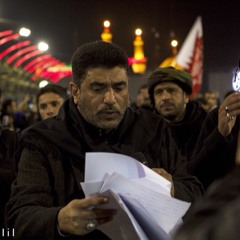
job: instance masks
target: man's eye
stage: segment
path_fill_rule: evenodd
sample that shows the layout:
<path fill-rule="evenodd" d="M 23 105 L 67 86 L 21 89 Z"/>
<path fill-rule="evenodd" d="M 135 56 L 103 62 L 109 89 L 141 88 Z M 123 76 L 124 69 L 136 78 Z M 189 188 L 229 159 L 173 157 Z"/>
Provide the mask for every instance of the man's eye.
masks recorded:
<path fill-rule="evenodd" d="M 58 101 L 55 101 L 51 102 L 51 104 L 54 108 L 55 107 L 59 105 L 59 102 Z"/>
<path fill-rule="evenodd" d="M 44 110 L 45 109 L 47 108 L 47 104 L 40 104 L 40 107 L 39 108 Z"/>
<path fill-rule="evenodd" d="M 123 87 L 119 86 L 114 88 L 116 92 L 117 91 L 118 92 L 123 90 L 125 88 Z"/>
<path fill-rule="evenodd" d="M 161 90 L 156 90 L 154 93 L 154 95 L 160 95 L 164 92 Z"/>
<path fill-rule="evenodd" d="M 174 93 L 175 91 L 175 89 L 168 89 L 169 94 L 170 93 Z"/>
<path fill-rule="evenodd" d="M 93 90 L 93 91 L 97 93 L 100 93 L 103 89 L 104 88 L 95 87 L 91 89 Z"/>
<path fill-rule="evenodd" d="M 121 85 L 116 85 L 114 88 L 115 91 L 120 91 L 124 90 L 124 89 L 126 85 L 124 84 L 119 84 Z"/>

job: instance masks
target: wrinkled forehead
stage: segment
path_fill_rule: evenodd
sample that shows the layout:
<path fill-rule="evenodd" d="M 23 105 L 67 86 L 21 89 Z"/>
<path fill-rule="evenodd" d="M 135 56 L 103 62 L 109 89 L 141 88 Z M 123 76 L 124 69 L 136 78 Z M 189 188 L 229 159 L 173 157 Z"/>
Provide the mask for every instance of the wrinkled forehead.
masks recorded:
<path fill-rule="evenodd" d="M 89 82 L 89 83 L 96 82 L 114 82 L 123 81 L 127 82 L 128 81 L 128 77 L 127 73 L 125 69 L 120 67 L 108 68 L 99 67 L 97 68 L 93 68 L 89 69 L 86 73 L 85 80 Z"/>

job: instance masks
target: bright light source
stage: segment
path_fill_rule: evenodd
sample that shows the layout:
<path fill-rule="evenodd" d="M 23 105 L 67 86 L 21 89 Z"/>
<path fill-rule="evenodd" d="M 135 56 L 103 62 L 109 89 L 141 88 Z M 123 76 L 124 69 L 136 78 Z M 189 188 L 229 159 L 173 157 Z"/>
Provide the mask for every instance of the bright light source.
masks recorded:
<path fill-rule="evenodd" d="M 104 27 L 110 27 L 110 21 L 109 22 L 108 20 L 104 21 L 104 25 L 103 23 Z"/>
<path fill-rule="evenodd" d="M 42 80 L 39 84 L 39 88 L 42 88 L 46 86 L 46 84 L 47 86 L 49 82 L 46 80 Z"/>
<path fill-rule="evenodd" d="M 238 67 L 234 72 L 232 82 L 233 89 L 236 91 L 240 91 L 240 70 Z"/>
<path fill-rule="evenodd" d="M 30 29 L 24 27 L 20 29 L 19 32 L 20 36 L 28 37 L 31 33 Z"/>
<path fill-rule="evenodd" d="M 176 40 L 172 40 L 171 43 L 172 48 L 173 47 L 177 47 L 178 43 L 178 41 Z"/>
<path fill-rule="evenodd" d="M 142 30 L 139 28 L 135 30 L 135 34 L 138 36 L 140 36 L 142 34 Z"/>
<path fill-rule="evenodd" d="M 38 45 L 38 49 L 42 51 L 47 51 L 49 47 L 47 43 L 43 42 L 40 42 Z"/>

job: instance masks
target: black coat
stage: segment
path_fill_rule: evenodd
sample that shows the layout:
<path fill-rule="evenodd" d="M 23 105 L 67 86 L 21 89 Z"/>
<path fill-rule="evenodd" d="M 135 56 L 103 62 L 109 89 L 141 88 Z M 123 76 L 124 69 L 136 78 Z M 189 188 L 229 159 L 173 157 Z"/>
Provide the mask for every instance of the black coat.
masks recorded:
<path fill-rule="evenodd" d="M 176 123 L 170 122 L 166 124 L 170 127 L 170 128 L 172 132 L 174 140 L 182 155 L 186 157 L 188 161 L 190 161 L 192 156 L 193 151 L 195 147 L 198 137 L 202 127 L 202 125 L 207 115 L 207 112 L 201 107 L 199 103 L 194 101 L 190 101 L 187 105 L 184 119 L 180 122 Z"/>
<path fill-rule="evenodd" d="M 193 205 L 192 210 L 185 217 L 184 224 L 180 227 L 175 235 L 174 240 L 189 240 L 196 239 L 196 235 L 198 240 L 239 240 L 240 238 L 239 217 L 240 219 L 240 194 L 239 196 L 240 188 L 240 166 L 236 166 L 223 178 L 217 180 L 212 183 L 206 192 L 204 198 L 200 201 Z"/>
<path fill-rule="evenodd" d="M 237 116 L 236 122 L 232 130 L 231 134 L 227 137 L 223 137 L 218 130 L 218 108 L 214 108 L 208 115 L 202 127 L 202 128 L 191 162 L 189 166 L 189 170 L 190 174 L 196 175 L 202 183 L 205 189 L 215 180 L 223 177 L 233 169 L 235 165 L 235 159 L 240 120 Z"/>
<path fill-rule="evenodd" d="M 0 131 L 0 194 L 0 228 L 1 230 L 4 226 L 4 217 L 5 205 L 9 199 L 11 190 L 11 184 L 13 181 L 16 175 L 16 166 L 14 157 L 16 145 L 17 143 L 18 134 L 14 132 L 7 129 L 3 129 L 5 130 Z"/>
<path fill-rule="evenodd" d="M 75 198 L 83 198 L 84 195 L 79 183 L 84 181 L 85 153 L 90 151 L 95 152 L 113 152 L 125 154 L 134 157 L 142 162 L 147 161 L 150 167 L 162 167 L 173 176 L 175 192 L 175 197 L 187 201 L 192 201 L 202 196 L 202 187 L 199 181 L 194 177 L 187 174 L 186 165 L 183 158 L 179 153 L 162 118 L 157 115 L 147 111 L 141 110 L 134 112 L 128 109 L 119 127 L 109 134 L 105 134 L 103 130 L 97 129 L 84 121 L 71 99 L 65 102 L 60 110 L 59 114 L 56 118 L 48 119 L 37 124 L 25 132 L 22 140 L 20 144 L 20 153 L 19 171 L 15 182 L 12 188 L 12 195 L 8 205 L 8 227 L 15 227 L 15 239 L 56 239 L 60 238 L 56 230 L 56 220 L 59 209 Z M 104 239 L 104 237 L 98 230 L 78 239 Z"/>

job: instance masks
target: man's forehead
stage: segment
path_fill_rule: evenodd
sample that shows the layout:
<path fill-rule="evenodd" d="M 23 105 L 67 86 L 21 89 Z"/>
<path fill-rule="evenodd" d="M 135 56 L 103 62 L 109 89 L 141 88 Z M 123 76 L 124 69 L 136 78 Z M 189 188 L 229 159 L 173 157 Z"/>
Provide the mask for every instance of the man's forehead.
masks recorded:
<path fill-rule="evenodd" d="M 62 97 L 58 94 L 57 93 L 47 92 L 49 93 L 45 93 L 39 96 L 39 102 L 42 101 L 51 99 L 49 100 L 59 100 L 64 98 Z"/>
<path fill-rule="evenodd" d="M 127 82 L 128 80 L 128 78 L 126 73 L 123 68 L 120 71 L 116 70 L 111 70 L 107 71 L 107 70 L 102 71 L 98 69 L 97 71 L 91 70 L 90 70 L 87 72 L 86 79 L 89 83 L 89 84 L 98 83 L 120 82 Z"/>

